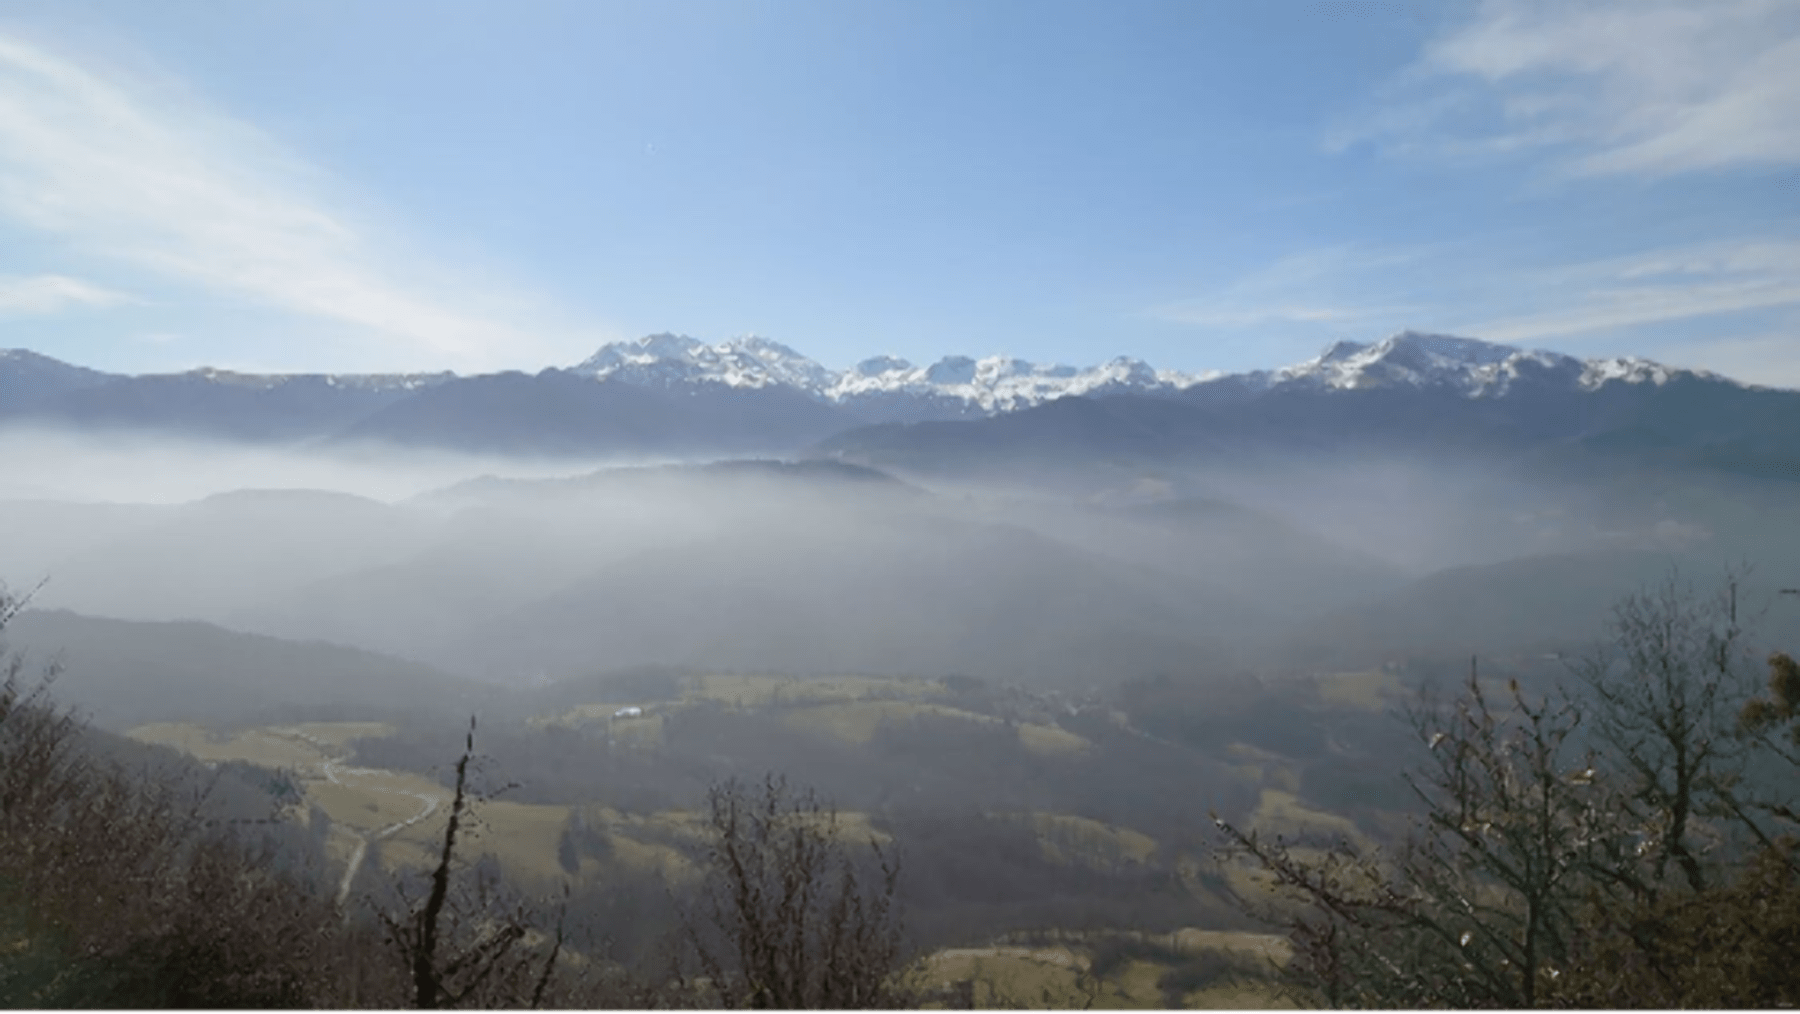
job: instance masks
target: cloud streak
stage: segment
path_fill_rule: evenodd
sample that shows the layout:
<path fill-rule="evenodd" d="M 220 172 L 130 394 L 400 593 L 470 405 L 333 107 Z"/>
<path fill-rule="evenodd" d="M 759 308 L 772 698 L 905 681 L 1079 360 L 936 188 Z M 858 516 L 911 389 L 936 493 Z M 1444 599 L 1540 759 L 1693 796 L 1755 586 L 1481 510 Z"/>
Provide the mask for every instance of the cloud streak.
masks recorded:
<path fill-rule="evenodd" d="M 1266 324 L 1353 324 L 1405 315 L 1416 308 L 1387 301 L 1372 304 L 1349 294 L 1367 292 L 1367 283 L 1381 271 L 1411 263 L 1422 254 L 1417 250 L 1383 250 L 1353 245 L 1321 248 L 1285 256 L 1212 292 L 1151 307 L 1146 314 L 1157 320 L 1206 327 L 1248 327 Z"/>
<path fill-rule="evenodd" d="M 1488 0 L 1471 20 L 1427 45 L 1417 62 L 1392 81 L 1376 105 L 1331 132 L 1326 147 L 1337 151 L 1363 142 L 1394 152 L 1477 157 L 1529 151 L 1552 152 L 1560 173 L 1570 177 L 1640 176 L 1654 178 L 1737 166 L 1800 164 L 1800 11 L 1800 6 L 1775 0 L 1712 0 L 1704 4 L 1650 0 L 1611 4 L 1546 3 L 1541 0 Z"/>
<path fill-rule="evenodd" d="M 398 277 L 348 215 L 315 196 L 315 174 L 268 138 L 174 88 L 159 88 L 88 68 L 20 38 L 0 34 L 0 215 L 47 235 L 85 254 L 112 258 L 219 293 L 370 332 L 407 357 L 474 368 L 539 342 L 510 324 L 468 309 L 468 299 L 449 300 Z M 82 301 L 84 291 L 63 283 L 38 282 L 20 301 L 47 300 Z"/>
<path fill-rule="evenodd" d="M 0 277 L 0 314 L 38 315 L 55 313 L 78 306 L 105 306 L 134 301 L 128 296 L 81 280 L 59 275 L 39 275 L 27 277 Z"/>
<path fill-rule="evenodd" d="M 1524 290 L 1544 293 L 1537 310 L 1469 325 L 1465 332 L 1498 341 L 1528 341 L 1800 304 L 1800 242 L 1734 242 L 1668 249 L 1568 266 L 1530 275 L 1520 282 Z"/>
<path fill-rule="evenodd" d="M 1676 349 L 1688 361 L 1762 383 L 1792 384 L 1793 337 L 1748 342 L 1741 328 L 1766 329 L 1771 321 L 1742 315 L 1791 313 L 1800 308 L 1800 241 L 1752 237 L 1643 250 L 1620 256 L 1526 268 L 1496 269 L 1481 262 L 1479 250 L 1447 244 L 1410 248 L 1329 247 L 1285 257 L 1208 294 L 1152 308 L 1156 319 L 1219 329 L 1267 327 L 1311 334 L 1321 323 L 1367 333 L 1377 329 L 1413 327 L 1505 342 L 1565 347 L 1605 334 L 1641 336 L 1662 325 L 1681 324 L 1687 335 Z M 1757 350 L 1773 356 L 1762 370 L 1746 366 Z"/>
<path fill-rule="evenodd" d="M 1175 303 L 1156 308 L 1152 313 L 1159 319 L 1174 323 L 1214 327 L 1228 327 L 1280 322 L 1307 323 L 1326 323 L 1358 320 L 1373 314 L 1360 308 L 1281 305 L 1246 307 L 1213 306 L 1200 302 L 1191 304 Z"/>

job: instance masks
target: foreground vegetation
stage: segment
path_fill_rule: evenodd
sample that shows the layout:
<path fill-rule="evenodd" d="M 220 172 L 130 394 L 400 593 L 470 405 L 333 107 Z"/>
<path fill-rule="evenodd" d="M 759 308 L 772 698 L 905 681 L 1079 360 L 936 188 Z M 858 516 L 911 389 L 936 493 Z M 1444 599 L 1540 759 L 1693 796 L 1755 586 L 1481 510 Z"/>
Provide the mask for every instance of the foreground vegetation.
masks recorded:
<path fill-rule="evenodd" d="M 1061 881 L 1091 892 L 1118 881 L 1087 865 L 1095 855 L 1140 871 L 1157 846 L 1146 834 L 1071 815 L 1001 813 L 986 821 L 881 820 L 833 809 L 782 779 L 714 781 L 698 810 L 552 805 L 497 779 L 494 759 L 477 751 L 474 724 L 435 772 L 369 767 L 358 751 L 426 749 L 382 722 L 300 722 L 219 732 L 171 724 L 141 727 L 126 741 L 88 728 L 51 698 L 54 670 L 32 679 L 11 656 L 0 703 L 0 998 L 12 1006 L 557 1006 L 784 1007 L 1028 1005 L 1158 1006 L 1247 996 L 1231 984 L 1261 974 L 1232 934 L 1157 938 L 1133 932 L 1070 932 L 931 951 L 900 915 L 929 897 L 900 887 L 1002 868 L 1027 883 Z M 818 715 L 768 714 L 782 728 L 814 728 L 822 745 L 895 736 L 890 719 L 869 723 L 842 695 L 891 691 L 883 681 L 795 694 L 788 681 L 746 678 L 701 682 L 692 722 L 716 721 L 710 702 L 724 694 L 821 710 Z M 998 728 L 1024 756 L 1083 754 L 1085 740 L 1051 725 L 1023 725 L 944 705 L 901 717 L 989 735 Z M 602 725 L 625 764 L 647 745 L 628 721 Z M 977 861 L 985 826 L 1011 845 Z M 499 729 L 502 743 L 533 722 Z M 0 627 L 20 606 L 9 599 Z"/>
<path fill-rule="evenodd" d="M 116 739 L 84 726 L 11 656 L 0 696 L 0 998 L 14 1006 L 1050 1006 L 1762 1006 L 1792 1001 L 1797 981 L 1783 959 L 1796 939 L 1800 671 L 1786 654 L 1753 659 L 1731 589 L 1706 602 L 1674 580 L 1620 603 L 1609 649 L 1568 664 L 1472 666 L 1449 698 L 1429 693 L 1431 660 L 1290 680 L 1160 677 L 1129 682 L 1108 698 L 1032 694 L 975 680 L 814 679 L 647 670 L 554 684 L 450 739 L 439 721 L 279 721 L 212 729 L 164 723 Z M 1395 750 L 1388 708 L 1399 703 L 1411 727 L 1412 752 Z M 1186 821 L 1209 806 L 1219 830 L 1202 835 Z M 789 771 L 799 789 L 778 776 L 742 782 L 738 771 Z"/>
<path fill-rule="evenodd" d="M 1800 995 L 1800 971 L 1791 959 L 1800 935 L 1800 799 L 1794 792 L 1800 742 L 1800 667 L 1784 652 L 1767 657 L 1766 680 L 1755 680 L 1731 580 L 1715 600 L 1699 599 L 1674 576 L 1660 586 L 1622 600 L 1615 613 L 1610 649 L 1574 665 L 1570 679 L 1534 693 L 1512 680 L 1498 688 L 1481 678 L 1473 660 L 1460 692 L 1448 700 L 1422 695 L 1408 711 L 1421 758 L 1407 776 L 1416 814 L 1404 835 L 1385 848 L 1330 834 L 1286 836 L 1218 821 L 1247 880 L 1239 898 L 1267 921 L 1285 927 L 1294 952 L 1282 975 L 1297 1002 L 1356 1007 L 1763 1007 L 1791 1005 Z"/>

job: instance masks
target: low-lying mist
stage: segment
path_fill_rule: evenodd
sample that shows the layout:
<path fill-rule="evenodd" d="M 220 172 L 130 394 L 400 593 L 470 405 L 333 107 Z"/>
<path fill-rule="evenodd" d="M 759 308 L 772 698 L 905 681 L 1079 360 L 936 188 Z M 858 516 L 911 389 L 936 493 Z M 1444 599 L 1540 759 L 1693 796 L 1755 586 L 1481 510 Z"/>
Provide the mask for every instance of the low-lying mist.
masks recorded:
<path fill-rule="evenodd" d="M 476 476 L 551 477 L 594 468 L 669 463 L 668 458 L 530 458 L 483 455 L 424 448 L 390 448 L 384 445 L 306 443 L 291 446 L 183 439 L 131 431 L 88 432 L 15 426 L 0 428 L 0 500 L 41 499 L 88 503 L 178 504 L 242 489 L 309 489 L 341 492 L 390 503 Z"/>
<path fill-rule="evenodd" d="M 1248 467 L 1124 472 L 1110 486 L 929 481 L 832 462 L 632 463 L 482 458 L 395 450 L 346 453 L 10 433 L 0 437 L 7 473 L 0 494 L 0 576 L 17 590 L 47 577 L 34 606 L 135 621 L 198 620 L 249 633 L 362 648 L 494 683 L 534 682 L 645 664 L 795 673 L 959 674 L 1082 691 L 1144 676 L 1377 663 L 1429 642 L 1500 651 L 1588 633 L 1608 602 L 1673 560 L 1699 572 L 1727 559 L 1768 563 L 1769 580 L 1799 562 L 1790 537 L 1800 509 L 1786 489 L 1668 475 L 1535 479 L 1514 464 L 1395 455 L 1293 457 Z"/>

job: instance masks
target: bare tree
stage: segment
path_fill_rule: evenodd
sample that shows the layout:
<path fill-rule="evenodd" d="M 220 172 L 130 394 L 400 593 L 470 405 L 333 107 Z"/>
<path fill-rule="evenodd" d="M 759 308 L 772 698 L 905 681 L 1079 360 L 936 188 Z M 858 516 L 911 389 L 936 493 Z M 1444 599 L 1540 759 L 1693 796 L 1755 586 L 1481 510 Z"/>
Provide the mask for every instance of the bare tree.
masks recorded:
<path fill-rule="evenodd" d="M 28 822 L 43 819 L 48 802 L 70 795 L 82 773 L 72 762 L 79 723 L 74 714 L 53 704 L 47 694 L 61 667 L 49 664 L 32 684 L 24 680 L 25 656 L 0 646 L 0 832 L 29 846 Z M 31 593 L 14 597 L 0 585 L 0 633 L 29 602 Z"/>
<path fill-rule="evenodd" d="M 10 654 L 0 668 L 0 955 L 0 1001 L 10 1006 L 334 1006 L 330 934 L 335 925 L 329 903 L 270 867 L 228 823 L 206 818 L 207 784 L 184 787 L 95 757 L 85 748 L 83 723 L 48 696 L 54 665 L 33 685 L 24 684 L 22 658 Z M 0 593 L 0 629 L 18 613 L 25 600 Z"/>
<path fill-rule="evenodd" d="M 481 1006 L 538 1006 L 550 984 L 564 942 L 560 919 L 542 962 L 526 944 L 534 931 L 534 910 L 521 900 L 505 898 L 494 878 L 479 869 L 470 883 L 459 883 L 457 850 L 480 794 L 470 786 L 471 767 L 478 760 L 474 747 L 475 720 L 472 716 L 463 751 L 456 764 L 453 794 L 438 860 L 426 880 L 428 887 L 422 899 L 411 897 L 403 884 L 397 887 L 403 910 L 400 914 L 377 909 L 390 941 L 409 968 L 413 1006 L 423 1010 L 470 1003 Z"/>
<path fill-rule="evenodd" d="M 1772 663 L 1769 700 L 1749 701 L 1744 629 L 1736 601 L 1741 572 L 1729 572 L 1718 595 L 1701 600 L 1677 576 L 1619 601 L 1605 646 L 1573 668 L 1577 684 L 1535 699 L 1511 682 L 1507 701 L 1494 706 L 1473 665 L 1460 695 L 1446 708 L 1425 698 L 1408 713 L 1427 758 L 1407 778 L 1421 807 L 1410 835 L 1391 852 L 1361 850 L 1348 840 L 1315 850 L 1220 823 L 1231 856 L 1259 871 L 1270 889 L 1245 893 L 1246 907 L 1287 928 L 1296 950 L 1287 975 L 1306 998 L 1336 1005 L 1513 1007 L 1603 999 L 1609 1003 L 1765 995 L 1728 989 L 1731 968 L 1753 966 L 1732 938 L 1765 948 L 1790 922 L 1768 918 L 1769 934 L 1725 915 L 1748 898 L 1766 907 L 1793 894 L 1776 869 L 1793 873 L 1793 852 L 1768 829 L 1771 816 L 1798 823 L 1789 785 L 1764 778 L 1753 748 L 1758 737 L 1800 765 L 1800 733 L 1790 733 L 1800 698 L 1800 670 L 1780 656 Z M 1763 847 L 1753 854 L 1742 828 Z"/>
<path fill-rule="evenodd" d="M 1744 626 L 1739 621 L 1738 589 L 1745 572 L 1728 570 L 1717 594 L 1702 598 L 1673 571 L 1660 584 L 1626 597 L 1615 605 L 1608 644 L 1573 667 L 1592 699 L 1593 726 L 1597 740 L 1625 783 L 1619 805 L 1641 833 L 1651 864 L 1652 887 L 1662 884 L 1673 862 L 1688 889 L 1700 892 L 1710 884 L 1702 855 L 1722 840 L 1721 819 L 1744 815 L 1735 789 L 1741 782 L 1746 757 L 1736 730 L 1739 709 L 1750 695 L 1751 681 Z"/>
<path fill-rule="evenodd" d="M 866 859 L 843 839 L 835 813 L 810 792 L 791 794 L 783 778 L 771 774 L 754 789 L 732 779 L 709 792 L 709 823 L 713 838 L 708 855 L 709 874 L 698 913 L 688 913 L 684 932 L 721 1006 L 764 1009 L 859 1008 L 905 1005 L 910 999 L 896 983 L 901 967 L 901 929 L 894 902 L 899 865 L 871 838 Z"/>
<path fill-rule="evenodd" d="M 1445 708 L 1427 699 L 1410 711 L 1411 722 L 1430 759 L 1407 779 L 1423 810 L 1406 840 L 1391 855 L 1342 840 L 1319 852 L 1216 820 L 1228 843 L 1227 859 L 1247 860 L 1269 887 L 1240 899 L 1251 912 L 1287 928 L 1294 948 L 1287 979 L 1307 998 L 1334 1006 L 1429 1007 L 1530 1007 L 1569 964 L 1582 905 L 1593 889 L 1618 889 L 1605 874 L 1624 849 L 1590 759 L 1576 755 L 1572 738 L 1584 718 L 1579 705 L 1567 700 L 1531 700 L 1512 682 L 1505 707 L 1491 707 L 1473 663 L 1462 693 Z"/>

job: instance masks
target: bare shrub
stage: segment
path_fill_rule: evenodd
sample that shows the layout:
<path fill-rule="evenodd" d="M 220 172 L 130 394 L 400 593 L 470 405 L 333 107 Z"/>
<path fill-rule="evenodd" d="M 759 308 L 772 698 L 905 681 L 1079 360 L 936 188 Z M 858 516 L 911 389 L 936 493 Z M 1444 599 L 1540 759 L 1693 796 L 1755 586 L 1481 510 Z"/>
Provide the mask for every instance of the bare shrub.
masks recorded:
<path fill-rule="evenodd" d="M 463 752 L 456 763 L 453 794 L 438 861 L 426 878 L 423 896 L 403 882 L 396 885 L 399 911 L 377 910 L 390 942 L 406 966 L 411 982 L 410 1001 L 417 1009 L 435 1009 L 448 1006 L 537 1007 L 551 986 L 565 939 L 560 920 L 548 936 L 535 925 L 536 913 L 530 904 L 502 889 L 496 872 L 479 864 L 465 877 L 458 854 L 459 834 L 468 835 L 476 803 L 488 795 L 471 787 L 471 770 L 478 760 L 474 747 L 475 720 L 472 716 Z"/>
<path fill-rule="evenodd" d="M 897 984 L 902 965 L 901 925 L 893 902 L 900 866 L 871 838 L 865 850 L 845 841 L 835 813 L 810 792 L 791 792 L 782 777 L 771 775 L 754 788 L 734 779 L 712 788 L 708 800 L 708 875 L 697 912 L 690 913 L 684 933 L 719 1005 L 731 1008 L 838 1009 L 904 1006 L 913 1000 Z"/>

